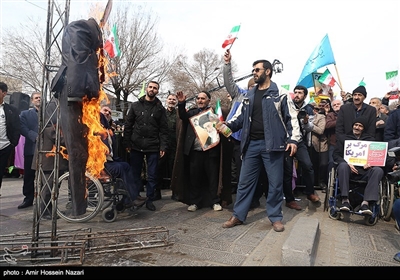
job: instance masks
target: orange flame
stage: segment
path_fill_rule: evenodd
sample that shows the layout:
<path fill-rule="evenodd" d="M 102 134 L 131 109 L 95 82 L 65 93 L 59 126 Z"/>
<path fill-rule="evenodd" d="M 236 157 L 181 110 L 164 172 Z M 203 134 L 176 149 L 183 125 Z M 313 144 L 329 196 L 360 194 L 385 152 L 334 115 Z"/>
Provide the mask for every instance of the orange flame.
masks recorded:
<path fill-rule="evenodd" d="M 108 148 L 102 141 L 101 136 L 107 133 L 105 129 L 100 122 L 100 101 L 107 97 L 103 90 L 101 88 L 100 93 L 99 99 L 93 98 L 89 101 L 86 97 L 83 98 L 82 121 L 89 129 L 87 136 L 88 144 L 88 152 L 89 154 L 86 166 L 86 170 L 94 176 L 94 177 L 99 178 L 101 172 L 104 168 L 104 164 L 106 161 L 106 153 L 108 152 Z"/>
<path fill-rule="evenodd" d="M 107 146 L 103 143 L 102 138 L 104 139 L 107 135 L 107 131 L 100 122 L 100 114 L 101 102 L 105 100 L 108 105 L 109 102 L 108 97 L 102 88 L 102 84 L 106 78 L 104 73 L 108 62 L 107 58 L 102 53 L 104 49 L 98 49 L 97 54 L 99 59 L 98 64 L 99 70 L 100 86 L 99 97 L 89 100 L 86 96 L 83 98 L 82 121 L 88 128 L 88 134 L 86 135 L 88 142 L 88 154 L 89 154 L 86 166 L 86 170 L 95 177 L 99 178 L 102 170 L 104 169 L 104 164 L 106 161 L 106 155 L 109 151 Z"/>
<path fill-rule="evenodd" d="M 68 154 L 66 152 L 66 147 L 62 146 L 60 146 L 60 153 L 63 158 L 67 160 L 68 160 Z M 56 147 L 57 146 L 53 145 L 52 150 L 45 154 L 46 157 L 55 156 L 56 151 Z"/>

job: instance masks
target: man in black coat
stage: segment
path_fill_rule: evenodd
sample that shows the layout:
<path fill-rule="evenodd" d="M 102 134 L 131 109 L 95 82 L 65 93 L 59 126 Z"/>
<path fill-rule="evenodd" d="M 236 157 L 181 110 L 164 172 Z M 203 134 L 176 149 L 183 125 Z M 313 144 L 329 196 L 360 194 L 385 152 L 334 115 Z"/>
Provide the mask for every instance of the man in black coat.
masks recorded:
<path fill-rule="evenodd" d="M 18 109 L 4 102 L 4 98 L 7 94 L 8 90 L 8 86 L 4 82 L 0 82 L 0 189 L 2 184 L 2 179 L 11 153 L 15 147 L 18 143 L 20 136 L 20 122 L 18 113 Z"/>
<path fill-rule="evenodd" d="M 159 83 L 155 81 L 150 81 L 147 86 L 146 91 L 146 95 L 142 97 L 137 101 L 132 103 L 126 118 L 126 122 L 124 132 L 124 145 L 130 154 L 130 165 L 131 163 L 134 179 L 134 188 L 137 192 L 142 188 L 143 184 L 141 178 L 141 174 L 145 157 L 146 157 L 147 169 L 146 195 L 148 199 L 146 202 L 146 208 L 151 211 L 157 210 L 153 202 L 155 198 L 155 189 L 157 185 L 159 176 L 158 167 L 158 162 L 161 157 L 165 156 L 165 152 L 168 147 L 168 125 L 166 111 L 160 100 L 156 96 L 159 91 Z M 136 192 L 135 196 L 139 195 Z"/>
<path fill-rule="evenodd" d="M 188 170 L 189 168 L 189 195 L 187 204 L 189 204 L 188 211 L 193 212 L 203 207 L 209 207 L 216 211 L 221 211 L 219 192 L 219 173 L 221 144 L 216 142 L 206 148 L 202 143 L 205 143 L 209 136 L 205 129 L 203 135 L 199 133 L 203 131 L 202 127 L 196 132 L 189 119 L 210 109 L 211 94 L 206 91 L 199 92 L 196 98 L 196 107 L 186 111 L 186 96 L 180 91 L 177 92 L 179 116 L 186 131 L 184 138 L 183 149 L 183 154 L 188 157 L 189 161 Z"/>
<path fill-rule="evenodd" d="M 352 125 L 355 118 L 361 116 L 366 116 L 367 120 L 364 132 L 375 138 L 376 122 L 376 108 L 364 102 L 367 95 L 366 87 L 362 86 L 358 86 L 357 88 L 353 90 L 352 96 L 353 102 L 349 102 L 341 106 L 337 117 L 335 133 L 337 138 L 344 137 L 348 133 L 352 132 Z"/>

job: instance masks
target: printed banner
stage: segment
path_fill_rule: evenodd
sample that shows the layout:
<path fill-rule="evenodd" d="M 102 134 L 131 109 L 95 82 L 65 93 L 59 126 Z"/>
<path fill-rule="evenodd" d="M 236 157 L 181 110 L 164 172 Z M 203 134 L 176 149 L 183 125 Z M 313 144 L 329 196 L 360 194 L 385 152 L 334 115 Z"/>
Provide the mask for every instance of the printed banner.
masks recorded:
<path fill-rule="evenodd" d="M 357 166 L 363 166 L 367 163 L 372 166 L 385 166 L 387 154 L 388 147 L 388 143 L 386 142 L 363 141 L 357 140 L 345 140 L 344 159 L 350 164 Z"/>

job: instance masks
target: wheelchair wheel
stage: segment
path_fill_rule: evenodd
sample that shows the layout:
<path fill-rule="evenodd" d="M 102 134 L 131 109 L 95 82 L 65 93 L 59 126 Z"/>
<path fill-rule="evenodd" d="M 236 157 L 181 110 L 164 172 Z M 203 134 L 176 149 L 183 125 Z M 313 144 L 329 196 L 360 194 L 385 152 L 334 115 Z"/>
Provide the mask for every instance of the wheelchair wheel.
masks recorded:
<path fill-rule="evenodd" d="M 84 222 L 88 221 L 97 215 L 101 209 L 103 204 L 104 198 L 104 194 L 102 185 L 99 180 L 91 175 L 90 173 L 86 172 L 86 186 L 87 204 L 87 208 L 86 213 L 78 216 L 73 215 L 72 212 L 71 194 L 69 186 L 70 177 L 68 172 L 59 177 L 58 187 L 57 210 L 58 215 L 65 220 L 69 222 Z"/>
<path fill-rule="evenodd" d="M 364 218 L 364 222 L 365 220 L 366 225 L 370 226 L 374 226 L 377 223 L 378 219 L 378 215 L 374 216 L 376 217 L 370 216 L 365 216 Z"/>
<path fill-rule="evenodd" d="M 102 212 L 102 217 L 104 221 L 110 223 L 115 221 L 117 216 L 117 208 L 116 210 L 113 206 L 112 208 L 106 209 L 105 208 Z"/>
<path fill-rule="evenodd" d="M 394 184 L 391 184 L 388 182 L 386 177 L 385 176 L 381 182 L 380 191 L 381 196 L 380 203 L 380 213 L 382 218 L 386 221 L 390 221 L 394 200 Z"/>
<path fill-rule="evenodd" d="M 329 215 L 330 218 L 335 220 L 339 220 L 343 218 L 343 214 L 338 211 L 335 209 L 333 208 L 335 207 L 330 207 L 328 211 Z"/>
<path fill-rule="evenodd" d="M 327 189 L 325 194 L 324 205 L 324 211 L 327 211 L 329 208 L 329 199 L 334 195 L 335 179 L 335 169 L 333 166 L 330 172 L 329 171 L 328 180 L 328 184 Z"/>

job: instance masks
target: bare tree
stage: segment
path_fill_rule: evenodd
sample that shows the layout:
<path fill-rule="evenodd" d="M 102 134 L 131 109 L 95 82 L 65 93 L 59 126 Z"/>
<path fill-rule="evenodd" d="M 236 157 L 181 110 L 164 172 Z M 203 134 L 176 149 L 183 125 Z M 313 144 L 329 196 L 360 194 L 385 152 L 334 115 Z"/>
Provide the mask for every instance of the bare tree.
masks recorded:
<path fill-rule="evenodd" d="M 163 51 L 163 44 L 157 32 L 157 26 L 158 18 L 154 18 L 152 13 L 144 7 L 140 6 L 136 6 L 132 3 L 126 3 L 126 6 L 119 6 L 117 10 L 113 11 L 113 17 L 109 19 L 110 28 L 115 23 L 117 27 L 121 56 L 110 59 L 108 67 L 108 72 L 113 73 L 108 84 L 104 85 L 105 90 L 116 95 L 116 109 L 122 111 L 126 114 L 129 94 L 133 94 L 136 98 L 139 95 L 143 82 L 148 82 L 153 79 L 161 84 L 165 81 L 173 63 L 174 58 L 167 57 Z M 119 104 L 122 98 L 124 105 Z"/>
<path fill-rule="evenodd" d="M 224 83 L 222 75 L 223 60 L 221 56 L 217 54 L 212 50 L 204 49 L 193 55 L 192 61 L 189 61 L 188 57 L 184 55 L 180 55 L 177 59 L 171 71 L 169 76 L 171 84 L 176 91 L 180 90 L 184 91 L 188 99 L 192 100 L 200 91 L 205 90 L 210 91 L 213 97 L 212 102 L 212 107 L 217 99 L 220 99 L 223 106 L 229 107 L 229 101 L 227 97 L 227 93 L 224 87 Z"/>
<path fill-rule="evenodd" d="M 23 91 L 28 92 L 41 91 L 42 89 L 43 66 L 45 57 L 45 36 L 46 30 L 37 22 L 30 18 L 27 24 L 21 24 L 19 28 L 16 28 L 5 30 L 5 34 L 2 38 L 1 42 L 1 46 L 3 50 L 3 62 L 0 66 L 0 75 L 13 78 L 21 81 Z"/>

